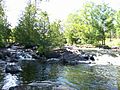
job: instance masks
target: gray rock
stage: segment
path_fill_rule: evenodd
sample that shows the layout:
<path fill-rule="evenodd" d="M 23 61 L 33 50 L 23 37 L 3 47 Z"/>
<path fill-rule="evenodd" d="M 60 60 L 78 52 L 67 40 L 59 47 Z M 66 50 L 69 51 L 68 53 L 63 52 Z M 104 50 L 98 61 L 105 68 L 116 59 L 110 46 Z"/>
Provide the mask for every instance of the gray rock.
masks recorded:
<path fill-rule="evenodd" d="M 5 72 L 8 73 L 14 74 L 22 71 L 21 67 L 17 64 L 15 63 L 8 63 L 5 68 Z"/>
<path fill-rule="evenodd" d="M 75 89 L 67 86 L 61 85 L 57 86 L 59 87 L 53 87 L 53 89 L 51 90 L 77 90 Z"/>
<path fill-rule="evenodd" d="M 6 63 L 5 61 L 1 60 L 0 61 L 0 67 L 4 67 Z"/>
<path fill-rule="evenodd" d="M 77 90 L 68 86 L 60 85 L 59 86 L 57 85 L 53 82 L 49 81 L 50 82 L 46 81 L 41 81 L 43 82 L 35 83 L 31 83 L 27 85 L 24 85 L 12 87 L 8 90 Z"/>
<path fill-rule="evenodd" d="M 60 59 L 56 58 L 53 58 L 45 60 L 49 63 L 59 63 L 60 61 Z"/>
<path fill-rule="evenodd" d="M 27 85 L 24 85 L 12 87 L 8 90 L 52 90 L 52 89 L 54 86 L 54 84 L 46 82 L 42 82 L 38 83 L 34 82 L 35 83 L 31 83 Z"/>

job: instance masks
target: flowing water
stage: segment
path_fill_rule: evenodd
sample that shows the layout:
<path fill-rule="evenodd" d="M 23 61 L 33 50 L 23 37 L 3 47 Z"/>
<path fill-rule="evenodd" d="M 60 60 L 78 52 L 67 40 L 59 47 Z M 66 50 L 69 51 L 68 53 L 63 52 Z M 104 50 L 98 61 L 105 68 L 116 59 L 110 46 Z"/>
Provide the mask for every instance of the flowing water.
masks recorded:
<path fill-rule="evenodd" d="M 100 62 L 99 59 L 97 64 L 81 64 L 73 66 L 68 65 L 54 64 L 41 63 L 37 61 L 33 60 L 34 61 L 27 61 L 29 60 L 23 61 L 21 63 L 21 67 L 23 71 L 23 72 L 16 74 L 4 74 L 2 68 L 0 68 L 0 88 L 4 90 L 9 90 L 10 87 L 15 86 L 21 84 L 27 84 L 36 81 L 41 81 L 46 80 L 55 81 L 60 83 L 71 87 L 76 89 L 77 90 L 120 90 L 120 67 L 117 62 L 118 61 L 119 63 L 119 57 L 114 57 L 114 55 L 110 56 L 109 55 L 104 53 L 104 55 L 100 56 Z"/>

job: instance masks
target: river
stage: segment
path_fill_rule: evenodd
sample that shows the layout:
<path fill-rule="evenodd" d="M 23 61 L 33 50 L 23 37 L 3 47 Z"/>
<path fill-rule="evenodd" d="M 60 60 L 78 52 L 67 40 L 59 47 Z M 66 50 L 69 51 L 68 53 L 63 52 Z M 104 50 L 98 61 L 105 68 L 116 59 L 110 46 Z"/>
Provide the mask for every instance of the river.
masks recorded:
<path fill-rule="evenodd" d="M 54 81 L 71 87 L 77 90 L 120 90 L 120 66 L 116 64 L 109 62 L 106 61 L 109 60 L 113 62 L 114 61 L 110 59 L 115 59 L 115 63 L 119 59 L 113 56 L 104 55 L 106 54 L 103 55 L 98 57 L 102 57 L 100 59 L 101 62 L 97 61 L 100 63 L 96 64 L 81 64 L 73 66 L 69 65 L 55 64 L 41 63 L 38 61 L 32 60 L 34 61 L 29 61 L 25 60 L 20 63 L 23 72 L 18 73 L 16 74 L 4 73 L 4 72 L 3 68 L 0 68 L 0 88 L 4 90 L 9 90 L 10 87 L 15 86 L 21 84 L 26 84 L 37 81 Z"/>

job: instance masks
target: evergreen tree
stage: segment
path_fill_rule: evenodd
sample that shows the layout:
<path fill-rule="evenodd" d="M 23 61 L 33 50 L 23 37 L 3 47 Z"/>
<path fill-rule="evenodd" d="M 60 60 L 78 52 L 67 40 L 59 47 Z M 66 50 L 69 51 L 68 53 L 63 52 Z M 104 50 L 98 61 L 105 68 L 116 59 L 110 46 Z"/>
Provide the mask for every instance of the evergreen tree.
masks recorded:
<path fill-rule="evenodd" d="M 4 46 L 5 44 L 9 43 L 9 39 L 11 35 L 11 29 L 9 28 L 10 24 L 7 23 L 7 19 L 5 15 L 5 12 L 3 6 L 3 2 L 4 1 L 0 0 L 0 46 Z"/>

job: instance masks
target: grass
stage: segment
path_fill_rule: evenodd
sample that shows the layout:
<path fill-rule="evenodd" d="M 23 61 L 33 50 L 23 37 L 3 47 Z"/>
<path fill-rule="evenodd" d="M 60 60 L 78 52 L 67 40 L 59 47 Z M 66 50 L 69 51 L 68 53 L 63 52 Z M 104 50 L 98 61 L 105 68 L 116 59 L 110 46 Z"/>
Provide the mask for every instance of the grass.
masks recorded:
<path fill-rule="evenodd" d="M 106 45 L 107 45 L 111 47 L 115 46 L 119 47 L 120 45 L 120 39 L 116 38 L 118 39 L 114 38 L 110 41 L 110 39 L 108 37 L 106 40 Z"/>

